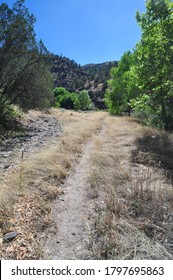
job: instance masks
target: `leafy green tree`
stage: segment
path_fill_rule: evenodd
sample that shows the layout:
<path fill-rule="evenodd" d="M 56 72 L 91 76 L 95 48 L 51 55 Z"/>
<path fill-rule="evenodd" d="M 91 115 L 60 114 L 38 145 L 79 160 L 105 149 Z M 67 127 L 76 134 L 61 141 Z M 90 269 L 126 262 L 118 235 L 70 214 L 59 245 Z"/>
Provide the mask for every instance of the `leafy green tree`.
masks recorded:
<path fill-rule="evenodd" d="M 68 91 L 63 87 L 56 87 L 54 90 L 54 94 L 55 98 L 59 98 L 57 97 L 65 95 L 69 93 L 69 91 Z"/>
<path fill-rule="evenodd" d="M 141 41 L 137 44 L 135 53 L 136 59 L 136 69 L 138 76 L 138 82 L 145 95 L 144 101 L 147 99 L 147 108 L 150 108 L 151 116 L 155 125 L 168 129 L 173 129 L 173 62 L 173 2 L 169 0 L 148 0 L 146 3 L 146 12 L 141 15 L 137 12 L 136 18 L 142 30 L 142 36 Z"/>
<path fill-rule="evenodd" d="M 77 100 L 77 95 L 76 93 L 72 93 L 66 90 L 66 89 L 62 87 L 58 87 L 54 89 L 54 94 L 56 101 L 56 105 L 57 107 L 61 107 L 67 109 L 75 109 L 76 104 Z"/>
<path fill-rule="evenodd" d="M 66 89 L 62 87 L 58 87 L 54 89 L 54 94 L 56 101 L 56 106 L 58 107 L 62 107 L 68 109 L 83 110 L 87 110 L 91 109 L 92 103 L 87 91 L 84 90 L 79 93 L 72 93 L 66 90 Z"/>
<path fill-rule="evenodd" d="M 105 100 L 106 105 L 108 108 L 110 113 L 113 114 L 117 115 L 121 114 L 124 109 L 127 102 L 126 97 L 123 86 L 122 81 L 119 77 L 118 72 L 118 68 L 112 68 L 111 71 L 111 75 L 112 79 L 108 81 L 109 88 L 106 91 L 104 100 Z"/>
<path fill-rule="evenodd" d="M 124 53 L 120 60 L 118 64 L 118 67 L 114 68 L 111 69 L 111 80 L 108 81 L 109 88 L 107 90 L 105 96 L 105 101 L 108 108 L 111 114 L 115 114 L 117 115 L 122 113 L 123 111 L 128 109 L 130 115 L 130 109 L 129 105 L 130 99 L 135 97 L 134 96 L 139 93 L 138 92 L 139 89 L 136 82 L 136 74 L 133 65 L 133 54 L 129 51 Z"/>
<path fill-rule="evenodd" d="M 52 79 L 47 66 L 47 55 L 48 53 L 41 40 L 39 43 L 36 41 L 34 29 L 35 18 L 24 5 L 24 0 L 17 0 L 11 10 L 6 3 L 0 4 L 0 115 L 2 115 L 7 105 L 14 103 L 18 103 L 23 109 L 38 108 L 49 106 L 50 101 L 52 98 Z"/>
<path fill-rule="evenodd" d="M 75 109 L 75 105 L 77 98 L 76 94 L 74 93 L 70 93 L 68 92 L 67 94 L 60 96 L 59 101 L 60 106 L 67 109 Z"/>
<path fill-rule="evenodd" d="M 88 110 L 91 109 L 92 105 L 92 100 L 91 102 L 90 96 L 89 96 L 87 91 L 84 90 L 80 92 L 77 96 L 76 109 L 84 110 Z"/>

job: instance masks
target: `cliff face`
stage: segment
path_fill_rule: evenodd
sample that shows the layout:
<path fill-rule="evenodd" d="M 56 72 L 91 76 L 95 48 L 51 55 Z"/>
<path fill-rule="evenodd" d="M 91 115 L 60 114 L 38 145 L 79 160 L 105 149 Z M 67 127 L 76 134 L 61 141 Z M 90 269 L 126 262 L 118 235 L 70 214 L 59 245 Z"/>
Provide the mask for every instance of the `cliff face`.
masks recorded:
<path fill-rule="evenodd" d="M 102 101 L 107 85 L 107 80 L 110 79 L 110 69 L 117 66 L 117 61 L 108 62 L 97 64 L 90 64 L 82 66 L 78 65 L 75 61 L 68 58 L 55 55 L 50 55 L 51 66 L 51 70 L 54 82 L 54 87 L 62 87 L 66 88 L 69 92 L 77 92 L 81 90 L 87 90 L 95 106 L 101 109 L 105 108 L 103 100 Z"/>

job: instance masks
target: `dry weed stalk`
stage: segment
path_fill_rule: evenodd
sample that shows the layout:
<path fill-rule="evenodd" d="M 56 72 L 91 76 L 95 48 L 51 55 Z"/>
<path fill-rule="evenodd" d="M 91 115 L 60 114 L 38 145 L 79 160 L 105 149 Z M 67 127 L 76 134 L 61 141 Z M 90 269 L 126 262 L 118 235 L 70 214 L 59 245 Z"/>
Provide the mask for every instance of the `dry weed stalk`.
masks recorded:
<path fill-rule="evenodd" d="M 19 185 L 21 189 L 22 187 L 22 182 L 23 168 L 24 152 L 24 150 L 22 150 L 20 162 L 20 168 L 19 181 Z"/>

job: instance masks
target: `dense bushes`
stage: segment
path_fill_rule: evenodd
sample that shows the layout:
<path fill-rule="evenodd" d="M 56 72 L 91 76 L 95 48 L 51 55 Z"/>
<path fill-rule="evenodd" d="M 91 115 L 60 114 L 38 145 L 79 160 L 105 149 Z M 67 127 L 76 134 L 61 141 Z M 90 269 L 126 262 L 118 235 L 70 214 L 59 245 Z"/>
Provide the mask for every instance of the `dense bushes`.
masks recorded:
<path fill-rule="evenodd" d="M 79 93 L 72 93 L 68 91 L 64 88 L 63 87 L 59 87 L 54 89 L 54 94 L 56 102 L 56 107 L 60 107 L 68 109 L 83 110 L 89 110 L 91 109 L 93 105 L 87 91 L 84 91 L 84 90 Z"/>

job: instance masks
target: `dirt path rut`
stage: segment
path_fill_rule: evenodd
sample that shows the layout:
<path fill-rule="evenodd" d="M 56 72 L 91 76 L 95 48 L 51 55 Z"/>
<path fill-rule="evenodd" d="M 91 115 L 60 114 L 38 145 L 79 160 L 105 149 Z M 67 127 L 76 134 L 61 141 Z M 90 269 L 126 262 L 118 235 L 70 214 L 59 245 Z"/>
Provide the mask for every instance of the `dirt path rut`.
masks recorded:
<path fill-rule="evenodd" d="M 46 258 L 55 259 L 69 259 L 73 260 L 78 259 L 89 259 L 89 252 L 87 248 L 89 233 L 95 221 L 94 201 L 90 198 L 90 189 L 88 179 L 90 172 L 90 155 L 93 148 L 93 138 L 94 136 L 89 140 L 84 148 L 81 159 L 79 163 L 76 167 L 69 175 L 63 186 L 64 194 L 60 196 L 60 198 L 56 200 L 52 208 L 52 216 L 54 221 L 54 225 L 57 230 L 56 234 L 50 234 L 50 231 L 46 235 L 45 245 L 45 250 Z M 99 134 L 103 132 L 104 124 L 102 124 L 101 131 L 100 129 Z"/>

